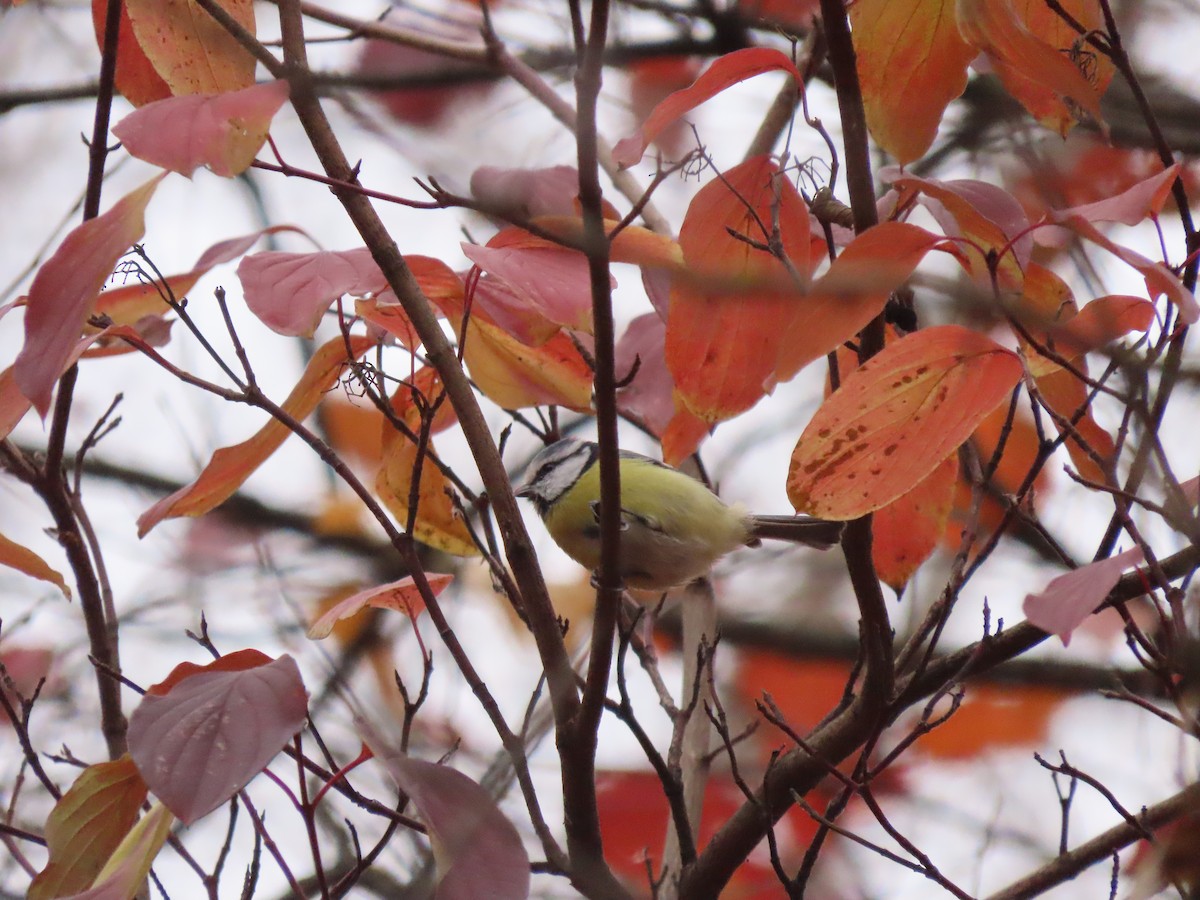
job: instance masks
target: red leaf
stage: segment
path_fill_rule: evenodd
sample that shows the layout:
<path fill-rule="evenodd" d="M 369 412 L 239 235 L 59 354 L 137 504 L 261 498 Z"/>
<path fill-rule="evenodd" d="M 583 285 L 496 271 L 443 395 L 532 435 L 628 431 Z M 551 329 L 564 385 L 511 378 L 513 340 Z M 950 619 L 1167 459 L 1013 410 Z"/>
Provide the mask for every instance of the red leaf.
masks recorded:
<path fill-rule="evenodd" d="M 112 129 L 132 156 L 190 178 L 198 167 L 207 166 L 218 176 L 231 177 L 247 169 L 264 143 L 273 117 L 290 95 L 288 81 L 273 81 L 225 94 L 196 94 L 166 99 L 146 105 L 127 116 Z"/>
<path fill-rule="evenodd" d="M 822 405 L 807 426 L 793 454 L 787 483 L 788 495 L 797 511 L 845 521 L 870 513 L 908 492 L 963 443 L 978 424 L 1008 396 L 1024 372 L 1018 357 L 985 336 L 959 326 L 937 326 L 904 337 L 854 371 Z"/>
<path fill-rule="evenodd" d="M 667 363 L 676 385 L 676 402 L 690 414 L 711 424 L 741 413 L 809 363 L 825 355 L 859 331 L 882 310 L 891 291 L 905 280 L 939 238 L 911 224 L 887 221 L 854 239 L 823 276 L 809 283 L 813 265 L 808 212 L 795 189 L 767 157 L 756 157 L 728 171 L 721 180 L 711 182 L 698 193 L 687 211 L 680 237 L 687 269 L 673 278 L 665 346 Z M 769 238 L 762 230 L 778 221 L 783 249 L 791 264 L 788 268 L 766 251 L 732 237 L 731 231 L 761 244 Z"/>
<path fill-rule="evenodd" d="M 216 508 L 233 494 L 245 481 L 283 442 L 291 433 L 283 423 L 273 418 L 253 436 L 242 443 L 215 451 L 211 460 L 195 481 L 156 503 L 138 518 L 139 538 L 164 519 L 182 516 L 198 516 Z M 309 363 L 304 374 L 282 406 L 285 411 L 299 421 L 307 417 L 316 407 L 321 397 L 338 379 L 347 364 L 345 339 L 340 335 L 317 349 Z M 376 344 L 373 339 L 354 335 L 349 341 L 351 351 L 359 357 Z"/>
<path fill-rule="evenodd" d="M 382 291 L 387 287 L 386 280 L 366 247 L 343 251 L 323 251 L 311 253 L 294 253 L 269 251 L 246 256 L 237 269 L 248 308 L 267 326 L 280 334 L 311 337 L 328 307 L 341 296 L 348 294 L 361 296 Z"/>
<path fill-rule="evenodd" d="M 958 467 L 957 457 L 950 456 L 908 492 L 876 511 L 873 520 L 872 553 L 876 571 L 880 579 L 898 592 L 902 590 L 917 569 L 934 551 L 943 537 L 953 503 Z"/>
<path fill-rule="evenodd" d="M 349 618 L 367 607 L 400 611 L 414 618 L 425 608 L 423 599 L 412 576 L 407 576 L 400 580 L 362 590 L 340 601 L 325 611 L 307 628 L 307 637 L 313 640 L 321 640 L 329 635 L 338 621 Z M 425 576 L 434 595 L 440 594 L 453 580 L 453 575 L 430 574 Z"/>
<path fill-rule="evenodd" d="M 439 875 L 436 897 L 440 900 L 474 900 L 484 897 L 494 900 L 526 900 L 530 886 L 530 863 L 519 833 L 499 809 L 488 791 L 455 769 L 409 757 L 388 745 L 366 721 L 358 719 L 360 734 L 401 790 L 409 796 L 427 826 Z"/>
<path fill-rule="evenodd" d="M 220 806 L 238 792 L 276 756 L 294 733 L 304 726 L 307 714 L 307 696 L 296 662 L 286 654 L 273 661 L 238 670 L 223 669 L 215 663 L 174 683 L 165 695 L 147 693 L 128 721 L 130 753 L 151 790 L 184 824 L 190 824 Z"/>
<path fill-rule="evenodd" d="M 1109 558 L 1097 561 L 1055 578 L 1040 593 L 1027 595 L 1024 601 L 1023 610 L 1030 623 L 1047 632 L 1058 635 L 1065 646 L 1069 644 L 1073 630 L 1093 613 L 1117 583 L 1123 571 L 1144 561 L 1144 555 L 1140 548 L 1134 548 Z"/>
<path fill-rule="evenodd" d="M 613 152 L 614 158 L 624 169 L 639 162 L 647 146 L 678 118 L 732 85 L 768 71 L 781 71 L 790 75 L 799 86 L 801 79 L 799 73 L 788 56 L 777 50 L 766 48 L 747 48 L 721 56 L 687 88 L 674 93 L 658 104 L 639 130 L 633 135 L 618 142 Z"/>
<path fill-rule="evenodd" d="M 462 83 L 423 87 L 417 86 L 375 91 L 374 96 L 395 119 L 417 128 L 432 128 L 447 122 L 451 115 L 460 111 L 463 102 L 487 97 L 494 87 L 492 82 L 466 81 Z M 477 71 L 477 64 L 386 40 L 370 38 L 365 41 L 354 68 L 356 72 L 374 79 L 400 78 L 408 76 L 436 79 L 440 76 L 451 81 L 457 73 Z M 466 45 L 478 36 L 478 30 L 447 16 L 438 16 L 438 39 Z M 417 30 L 428 33 L 432 16 L 423 15 Z M 400 28 L 413 27 L 413 23 L 396 22 Z M 456 18 L 465 12 L 460 8 L 453 11 Z"/>
<path fill-rule="evenodd" d="M 126 195 L 104 214 L 83 223 L 69 233 L 52 256 L 41 266 L 31 286 L 25 318 L 25 343 L 13 366 L 15 383 L 43 417 L 48 413 L 52 388 L 64 370 L 100 292 L 118 260 L 144 234 L 144 212 L 151 197 L 164 176 L 160 175 Z"/>

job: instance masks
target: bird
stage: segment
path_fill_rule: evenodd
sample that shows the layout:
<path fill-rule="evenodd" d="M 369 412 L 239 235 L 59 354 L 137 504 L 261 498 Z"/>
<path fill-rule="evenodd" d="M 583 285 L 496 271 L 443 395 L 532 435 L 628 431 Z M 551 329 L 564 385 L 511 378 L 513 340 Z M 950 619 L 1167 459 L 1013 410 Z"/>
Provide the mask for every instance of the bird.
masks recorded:
<path fill-rule="evenodd" d="M 740 505 L 727 505 L 699 481 L 659 461 L 624 449 L 619 453 L 621 502 L 620 575 L 624 586 L 641 590 L 662 591 L 688 583 L 706 574 L 717 560 L 741 546 L 757 546 L 763 538 L 786 540 L 825 550 L 839 542 L 844 524 L 805 516 L 761 516 L 748 514 Z M 542 449 L 529 464 L 527 478 L 516 488 L 516 496 L 530 500 L 554 540 L 569 556 L 593 572 L 599 567 L 601 548 L 599 519 L 600 475 L 598 444 L 566 437 Z"/>

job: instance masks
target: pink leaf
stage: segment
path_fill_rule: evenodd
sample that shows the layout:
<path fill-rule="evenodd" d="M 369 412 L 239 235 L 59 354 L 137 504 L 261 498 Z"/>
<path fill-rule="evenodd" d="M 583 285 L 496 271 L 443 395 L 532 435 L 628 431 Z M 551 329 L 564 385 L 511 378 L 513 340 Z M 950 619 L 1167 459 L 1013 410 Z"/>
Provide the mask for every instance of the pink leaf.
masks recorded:
<path fill-rule="evenodd" d="M 1200 308 L 1193 294 L 1166 265 L 1160 262 L 1151 260 L 1132 250 L 1111 240 L 1081 216 L 1073 216 L 1061 222 L 1080 236 L 1104 248 L 1143 275 L 1151 300 L 1163 295 L 1178 308 L 1181 321 L 1185 324 L 1193 324 L 1200 320 Z"/>
<path fill-rule="evenodd" d="M 516 297 L 520 305 L 532 309 L 551 321 L 577 331 L 591 333 L 591 292 L 587 259 L 582 253 L 564 248 L 488 247 L 462 243 L 463 252 L 476 266 L 502 281 Z"/>
<path fill-rule="evenodd" d="M 127 116 L 112 129 L 133 156 L 190 178 L 197 168 L 207 166 L 218 176 L 231 177 L 247 170 L 265 141 L 273 117 L 290 95 L 288 81 L 272 81 L 229 93 L 188 95 L 168 98 L 145 105 Z"/>
<path fill-rule="evenodd" d="M 411 799 L 428 829 L 439 876 L 436 900 L 473 900 L 484 897 L 494 900 L 522 900 L 528 896 L 530 884 L 530 863 L 519 833 L 498 808 L 488 791 L 462 773 L 450 767 L 414 759 L 389 746 L 368 722 L 360 718 L 357 723 L 364 739 L 398 785 Z"/>
<path fill-rule="evenodd" d="M 531 347 L 540 347 L 561 331 L 561 325 L 552 321 L 535 309 L 505 280 L 485 274 L 473 283 L 473 317 L 480 316 L 491 322 L 521 343 Z"/>
<path fill-rule="evenodd" d="M 313 640 L 322 640 L 331 633 L 336 622 L 351 617 L 366 607 L 397 610 L 414 617 L 424 609 L 424 601 L 412 577 L 406 577 L 387 584 L 370 587 L 336 603 L 311 624 L 307 631 L 307 637 Z M 426 576 L 431 590 L 436 597 L 452 582 L 453 575 L 431 574 Z"/>
<path fill-rule="evenodd" d="M 1096 562 L 1054 578 L 1041 593 L 1026 595 L 1023 606 L 1024 612 L 1030 623 L 1047 632 L 1058 635 L 1065 646 L 1069 644 L 1073 630 L 1096 610 L 1116 584 L 1124 570 L 1143 561 L 1145 556 L 1138 547 Z"/>
<path fill-rule="evenodd" d="M 240 651 L 202 668 L 191 666 L 181 679 L 169 677 L 165 693 L 148 692 L 128 721 L 130 754 L 151 791 L 185 824 L 192 823 L 230 799 L 275 757 L 295 732 L 305 725 L 308 698 L 296 662 L 287 654 L 274 661 L 256 652 Z"/>
<path fill-rule="evenodd" d="M 1099 201 L 1055 212 L 1053 218 L 1058 219 L 1069 219 L 1074 216 L 1079 216 L 1090 222 L 1116 222 L 1131 226 L 1160 213 L 1182 168 L 1182 163 L 1176 163 L 1160 173 L 1139 182 L 1118 195 Z"/>
<path fill-rule="evenodd" d="M 502 212 L 506 218 L 520 220 L 546 215 L 575 215 L 579 185 L 577 169 L 570 166 L 557 166 L 539 169 L 513 169 L 484 166 L 473 172 L 470 181 L 471 194 L 488 207 L 488 212 Z"/>
<path fill-rule="evenodd" d="M 801 77 L 791 59 L 778 50 L 767 48 L 748 48 L 732 52 L 718 58 L 689 87 L 671 94 L 657 105 L 638 131 L 633 135 L 620 141 L 613 150 L 613 157 L 624 169 L 639 162 L 647 146 L 652 142 L 668 127 L 683 115 L 732 85 L 769 71 L 781 71 L 790 75 L 797 85 L 801 85 Z"/>
<path fill-rule="evenodd" d="M 164 176 L 160 175 L 126 195 L 105 213 L 80 225 L 68 234 L 54 254 L 41 266 L 31 286 L 25 320 L 25 343 L 13 366 L 15 383 L 44 418 L 48 411 L 52 389 L 63 371 L 100 292 L 118 260 L 144 233 L 144 215 L 147 204 Z"/>
<path fill-rule="evenodd" d="M 366 247 L 351 250 L 308 253 L 264 252 L 244 257 L 237 271 L 248 307 L 266 326 L 279 333 L 292 336 L 311 336 L 327 308 L 338 298 L 347 294 L 360 296 L 381 291 L 386 287 L 386 280 Z"/>
<path fill-rule="evenodd" d="M 665 355 L 666 322 L 656 313 L 647 313 L 636 318 L 629 324 L 616 346 L 616 368 L 619 380 L 628 380 L 636 365 L 636 372 L 628 383 L 618 394 L 618 404 L 621 412 L 639 420 L 655 434 L 661 436 L 676 414 L 674 398 L 674 381 L 667 367 Z"/>

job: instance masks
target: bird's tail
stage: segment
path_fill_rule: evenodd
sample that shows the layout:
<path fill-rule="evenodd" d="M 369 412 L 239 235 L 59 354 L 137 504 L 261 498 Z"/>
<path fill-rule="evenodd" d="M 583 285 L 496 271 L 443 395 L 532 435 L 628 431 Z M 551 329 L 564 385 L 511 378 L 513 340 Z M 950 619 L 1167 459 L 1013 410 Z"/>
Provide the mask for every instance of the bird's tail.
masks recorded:
<path fill-rule="evenodd" d="M 783 540 L 802 544 L 818 549 L 825 550 L 838 543 L 841 539 L 844 523 L 824 520 L 806 516 L 755 516 L 750 517 L 750 539 L 748 543 L 753 545 L 764 539 Z"/>

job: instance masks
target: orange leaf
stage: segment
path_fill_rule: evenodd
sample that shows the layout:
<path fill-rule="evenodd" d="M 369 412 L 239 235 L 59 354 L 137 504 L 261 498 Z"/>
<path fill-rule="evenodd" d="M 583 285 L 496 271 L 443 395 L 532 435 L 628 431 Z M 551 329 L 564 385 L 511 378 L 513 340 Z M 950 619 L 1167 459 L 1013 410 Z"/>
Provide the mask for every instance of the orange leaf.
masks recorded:
<path fill-rule="evenodd" d="M 1069 321 L 1051 330 L 1051 335 L 1062 353 L 1088 352 L 1099 349 L 1132 331 L 1145 332 L 1155 320 L 1154 305 L 1143 298 L 1126 295 L 1107 295 L 1092 300 Z"/>
<path fill-rule="evenodd" d="M 977 51 L 961 38 L 955 17 L 953 0 L 858 0 L 849 10 L 868 127 L 877 143 L 904 165 L 922 156 L 932 143 L 947 104 L 961 94 L 967 83 L 966 69 Z"/>
<path fill-rule="evenodd" d="M 199 516 L 217 507 L 232 495 L 245 481 L 284 441 L 291 433 L 284 424 L 273 418 L 252 437 L 242 443 L 215 451 L 211 460 L 196 480 L 155 504 L 138 518 L 139 538 L 164 519 L 186 516 Z M 348 364 L 345 339 L 340 335 L 321 346 L 313 355 L 303 375 L 282 406 L 284 411 L 300 422 L 313 412 L 323 394 L 335 384 Z M 356 359 L 376 344 L 373 339 L 356 336 L 348 340 Z"/>
<path fill-rule="evenodd" d="M 902 338 L 852 373 L 818 410 L 804 432 L 792 456 L 787 486 L 789 497 L 797 511 L 837 520 L 853 519 L 878 509 L 908 492 L 966 440 L 979 422 L 1008 396 L 1024 371 L 1017 356 L 984 336 L 959 326 L 938 326 Z"/>
<path fill-rule="evenodd" d="M 146 784 L 127 753 L 114 761 L 95 764 L 84 769 L 69 789 L 55 805 L 46 822 L 45 836 L 50 858 L 45 867 L 33 880 L 27 896 L 30 900 L 49 900 L 82 892 L 92 885 L 107 862 L 136 821 L 138 812 L 147 795 Z"/>
<path fill-rule="evenodd" d="M 135 38 L 129 16 L 127 4 L 121 4 L 115 79 L 116 88 L 131 104 L 137 107 L 171 96 L 171 90 L 152 65 Z M 105 22 L 108 0 L 92 0 L 91 6 L 94 30 L 98 47 L 103 47 Z"/>
<path fill-rule="evenodd" d="M 136 42 L 175 96 L 201 93 L 218 94 L 241 90 L 254 84 L 255 59 L 245 48 L 193 0 L 125 0 Z M 222 0 L 222 8 L 249 32 L 255 33 L 254 0 Z"/>
<path fill-rule="evenodd" d="M 1031 265 L 1021 299 L 1021 312 L 1031 319 L 1025 326 L 1038 345 L 1033 346 L 1022 336 L 1020 341 L 1027 367 L 1034 377 L 1043 403 L 1061 419 L 1074 424 L 1074 433 L 1067 438 L 1067 448 L 1080 475 L 1088 480 L 1102 483 L 1116 451 L 1111 435 L 1096 422 L 1088 405 L 1091 388 L 1072 371 L 1038 352 L 1039 347 L 1055 353 L 1083 375 L 1088 372 L 1085 352 L 1098 348 L 1132 330 L 1145 330 L 1154 320 L 1154 306 L 1142 298 L 1112 295 L 1095 299 L 1078 314 L 1069 288 L 1058 276 L 1041 266 Z"/>
<path fill-rule="evenodd" d="M 918 567 L 930 556 L 943 537 L 953 504 L 959 460 L 953 455 L 943 460 L 930 474 L 904 495 L 877 510 L 872 521 L 872 552 L 876 571 L 880 579 L 898 592 L 902 590 Z"/>
<path fill-rule="evenodd" d="M 426 454 L 421 463 L 413 537 L 426 544 L 456 556 L 476 556 L 479 552 L 450 495 L 452 489 L 447 478 Z M 418 445 L 386 422 L 383 431 L 382 459 L 375 480 L 376 494 L 403 528 L 408 526 L 414 474 L 418 460 Z M 392 410 L 415 434 L 420 432 L 423 410 L 428 410 L 443 392 L 440 379 L 435 369 L 427 367 L 417 371 L 407 384 L 400 384 L 392 399 Z M 447 427 L 454 421 L 450 403 L 441 402 L 430 428 L 430 435 Z"/>
<path fill-rule="evenodd" d="M 891 291 L 906 279 L 939 238 L 915 226 L 896 222 L 883 223 L 855 239 L 821 277 L 808 284 L 813 265 L 808 212 L 795 189 L 767 157 L 758 157 L 729 170 L 722 180 L 709 183 L 695 197 L 685 218 L 680 238 L 688 271 L 672 278 L 665 350 L 667 363 L 675 382 L 677 403 L 698 418 L 713 424 L 748 410 L 778 383 L 792 378 L 802 367 L 835 349 L 881 312 Z M 787 267 L 767 252 L 731 236 L 731 231 L 763 244 L 773 221 L 779 224 L 782 247 L 792 266 Z"/>
<path fill-rule="evenodd" d="M 310 640 L 322 640 L 332 632 L 339 621 L 355 615 L 365 608 L 388 609 L 403 612 L 414 619 L 426 606 L 413 578 L 408 576 L 384 585 L 374 586 L 358 592 L 340 601 L 325 611 L 311 624 L 306 633 Z M 426 576 L 430 589 L 436 597 L 453 581 L 453 575 L 441 574 L 430 574 Z"/>
<path fill-rule="evenodd" d="M 335 393 L 326 395 L 320 405 L 319 415 L 330 446 L 341 456 L 367 464 L 377 464 L 381 455 L 381 430 L 385 423 L 384 414 L 369 400 Z"/>
<path fill-rule="evenodd" d="M 633 135 L 618 142 L 612 156 L 624 169 L 639 162 L 647 146 L 680 117 L 732 85 L 768 71 L 781 71 L 790 75 L 799 86 L 801 79 L 799 73 L 789 57 L 777 50 L 766 48 L 746 48 L 721 56 L 687 88 L 677 91 L 658 104 L 639 130 Z"/>
<path fill-rule="evenodd" d="M 1102 121 L 1098 99 L 1111 76 L 1111 65 L 1102 73 L 1093 71 L 1094 85 L 1080 68 L 1093 69 L 1094 52 L 1085 57 L 1086 45 L 1077 53 L 1072 49 L 1078 34 L 1055 27 L 1056 16 L 1040 3 L 1036 4 L 1045 15 L 1023 21 L 1009 0 L 957 0 L 959 27 L 964 38 L 986 54 L 1010 93 L 1039 121 L 1065 136 L 1076 119 L 1066 101 L 1070 101 L 1087 112 L 1098 122 Z M 1096 9 L 1096 4 L 1088 0 L 1075 10 Z M 1027 14 L 1034 9 L 1034 4 L 1026 4 Z"/>
<path fill-rule="evenodd" d="M 0 565 L 12 568 L 36 579 L 49 582 L 57 586 L 68 598 L 72 595 L 62 575 L 50 566 L 36 553 L 12 541 L 0 534 Z"/>
<path fill-rule="evenodd" d="M 471 317 L 465 341 L 464 360 L 476 385 L 490 399 L 507 410 L 549 404 L 555 404 L 582 411 L 591 409 L 592 372 L 567 334 L 560 332 L 544 344 L 536 348 L 525 345 L 494 324 Z"/>
<path fill-rule="evenodd" d="M 973 686 L 960 707 L 948 720 L 920 738 L 916 745 L 923 752 L 945 760 L 968 760 L 986 751 L 1041 744 L 1046 738 L 1051 717 L 1069 697 L 1065 692 L 1044 687 L 1006 685 L 1002 687 Z"/>
<path fill-rule="evenodd" d="M 937 201 L 932 210 L 948 236 L 965 239 L 970 244 L 958 246 L 960 262 L 982 283 L 990 286 L 988 256 L 1001 253 L 997 266 L 1001 289 L 1018 290 L 1034 243 L 1026 216 L 1017 199 L 998 186 L 972 179 L 940 180 L 903 175 L 892 182 L 899 194 L 897 205 L 903 207 L 919 192 Z"/>

